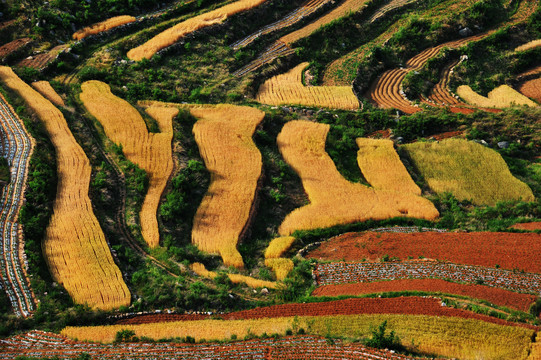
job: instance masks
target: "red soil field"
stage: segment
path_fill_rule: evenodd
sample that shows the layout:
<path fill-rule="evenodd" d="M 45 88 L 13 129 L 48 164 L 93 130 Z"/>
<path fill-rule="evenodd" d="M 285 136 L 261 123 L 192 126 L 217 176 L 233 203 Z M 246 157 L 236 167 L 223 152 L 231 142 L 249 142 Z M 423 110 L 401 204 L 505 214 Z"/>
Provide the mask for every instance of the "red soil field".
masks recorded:
<path fill-rule="evenodd" d="M 14 52 L 18 50 L 32 41 L 32 39 L 28 38 L 20 38 L 22 39 L 17 39 L 8 43 L 4 45 L 0 46 L 0 58 L 3 58 Z"/>
<path fill-rule="evenodd" d="M 539 255 L 541 251 L 541 236 L 533 233 L 496 233 L 486 232 L 464 233 L 440 233 L 432 232 L 410 233 L 385 233 L 364 232 L 360 233 L 348 233 L 330 239 L 308 253 L 305 257 L 328 261 L 334 261 L 343 260 L 349 262 L 360 261 L 364 259 L 371 261 L 379 260 L 384 254 L 404 261 L 408 257 L 444 260 L 459 264 L 492 267 L 498 265 L 503 269 L 517 269 L 537 273 L 541 273 L 541 263 Z"/>
<path fill-rule="evenodd" d="M 529 80 L 524 82 L 518 87 L 518 91 L 524 95 L 532 99 L 541 104 L 541 77 L 538 77 L 540 78 Z"/>
<path fill-rule="evenodd" d="M 404 279 L 402 280 L 383 281 L 367 283 L 355 283 L 335 285 L 325 285 L 318 288 L 311 294 L 314 296 L 322 296 L 359 295 L 386 292 L 409 291 L 421 291 L 468 296 L 472 298 L 486 300 L 496 305 L 515 309 L 527 312 L 531 304 L 536 301 L 536 296 L 527 294 L 521 294 L 497 288 L 480 285 L 455 283 L 439 279 Z"/>
<path fill-rule="evenodd" d="M 435 298 L 417 297 L 398 297 L 396 298 L 356 298 L 318 303 L 294 303 L 264 307 L 230 313 L 215 315 L 215 317 L 227 320 L 306 316 L 346 315 L 365 314 L 399 314 L 422 315 L 440 316 L 470 318 L 501 325 L 518 326 L 534 329 L 538 328 L 532 325 L 515 323 L 463 310 L 442 306 L 441 301 Z M 120 324 L 135 324 L 157 322 L 178 321 L 185 320 L 185 315 L 165 314 L 157 314 L 123 320 Z"/>
<path fill-rule="evenodd" d="M 529 223 L 521 223 L 513 225 L 511 228 L 516 229 L 533 231 L 534 230 L 541 230 L 541 222 L 531 222 Z"/>

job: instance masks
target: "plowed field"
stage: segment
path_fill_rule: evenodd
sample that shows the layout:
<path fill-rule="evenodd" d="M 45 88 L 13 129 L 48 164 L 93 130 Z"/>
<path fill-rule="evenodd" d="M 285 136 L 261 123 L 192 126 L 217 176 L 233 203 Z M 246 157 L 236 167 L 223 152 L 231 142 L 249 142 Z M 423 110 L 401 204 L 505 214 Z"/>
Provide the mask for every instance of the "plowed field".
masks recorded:
<path fill-rule="evenodd" d="M 541 222 L 531 222 L 529 223 L 522 223 L 513 225 L 512 228 L 516 229 L 525 230 L 531 230 L 529 231 L 536 230 L 541 230 Z"/>
<path fill-rule="evenodd" d="M 541 252 L 541 238 L 538 234 L 498 233 L 487 232 L 465 233 L 446 233 L 426 232 L 405 234 L 399 233 L 380 233 L 364 232 L 362 233 L 348 233 L 331 239 L 321 244 L 319 248 L 310 252 L 306 257 L 329 261 L 343 260 L 348 261 L 359 261 L 363 259 L 375 261 L 386 255 L 404 260 L 409 256 L 415 259 L 420 257 L 450 261 L 454 263 L 492 267 L 498 265 L 504 269 L 520 269 L 528 272 L 541 273 L 541 262 L 538 257 Z"/>
<path fill-rule="evenodd" d="M 358 295 L 389 292 L 414 291 L 419 291 L 450 294 L 467 296 L 472 298 L 486 300 L 498 306 L 503 306 L 527 312 L 531 304 L 536 300 L 536 296 L 528 294 L 521 294 L 506 290 L 475 284 L 463 284 L 451 282 L 440 279 L 403 279 L 401 280 L 382 281 L 367 283 L 354 283 L 334 285 L 325 285 L 318 288 L 311 294 L 314 296 L 325 296 Z"/>
<path fill-rule="evenodd" d="M 20 38 L 22 39 L 17 39 L 10 42 L 1 46 L 0 47 L 0 59 L 1 59 L 16 51 L 20 49 L 32 41 L 32 39 L 28 38 Z"/>

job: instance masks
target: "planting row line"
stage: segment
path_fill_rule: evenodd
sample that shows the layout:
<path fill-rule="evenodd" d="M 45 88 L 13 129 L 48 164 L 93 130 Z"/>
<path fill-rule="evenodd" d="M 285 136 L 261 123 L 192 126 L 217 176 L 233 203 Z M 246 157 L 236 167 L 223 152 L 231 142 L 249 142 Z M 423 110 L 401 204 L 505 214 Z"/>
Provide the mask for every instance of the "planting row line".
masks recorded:
<path fill-rule="evenodd" d="M 34 309 L 34 297 L 30 289 L 29 282 L 22 265 L 27 265 L 22 243 L 22 230 L 17 222 L 20 208 L 22 206 L 30 156 L 33 148 L 33 143 L 22 122 L 0 95 L 0 137 L 5 139 L 2 143 L 1 156 L 7 159 L 10 169 L 10 182 L 2 188 L 0 203 L 0 232 L 1 252 L 0 263 L 2 283 L 16 314 L 20 316 L 28 316 Z"/>
<path fill-rule="evenodd" d="M 439 278 L 459 282 L 483 284 L 489 286 L 507 289 L 514 291 L 541 294 L 541 275 L 532 273 L 518 272 L 500 269 L 448 263 L 428 262 L 382 263 L 348 263 L 342 262 L 322 264 L 318 264 L 314 271 L 318 285 L 323 285 L 360 282 L 369 282 L 383 280 Z"/>
<path fill-rule="evenodd" d="M 76 342 L 55 334 L 37 331 L 33 331 L 25 334 L 0 341 L 0 349 L 4 359 L 14 359 L 18 356 L 48 357 L 56 356 L 62 359 L 78 357 L 83 351 L 93 357 L 98 357 L 102 359 L 125 358 L 136 359 L 161 359 L 165 358 L 184 359 L 240 359 L 287 359 L 296 358 L 329 359 L 408 359 L 411 358 L 384 350 L 371 349 L 359 344 L 345 344 L 338 339 L 331 346 L 325 338 L 317 336 L 293 336 L 276 339 L 260 339 L 219 344 L 138 343 L 104 344 Z"/>

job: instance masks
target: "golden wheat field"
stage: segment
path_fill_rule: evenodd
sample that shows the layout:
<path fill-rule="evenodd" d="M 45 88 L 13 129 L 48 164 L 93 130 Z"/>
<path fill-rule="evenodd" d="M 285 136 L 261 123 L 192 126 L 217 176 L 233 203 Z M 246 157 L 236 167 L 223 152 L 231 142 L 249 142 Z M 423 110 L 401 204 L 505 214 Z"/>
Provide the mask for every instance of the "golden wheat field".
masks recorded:
<path fill-rule="evenodd" d="M 90 163 L 83 150 L 77 143 L 69 129 L 62 113 L 46 99 L 17 77 L 9 67 L 0 67 L 0 78 L 10 88 L 18 93 L 43 122 L 56 151 L 58 174 L 57 193 L 51 217 L 42 246 L 44 254 L 53 278 L 64 286 L 76 303 L 87 304 L 93 308 L 109 310 L 130 304 L 130 293 L 123 279 L 120 271 L 114 262 L 102 230 L 93 212 L 91 203 L 88 196 L 91 171 Z"/>
<path fill-rule="evenodd" d="M 243 283 L 250 287 L 255 289 L 260 288 L 269 288 L 273 289 L 277 288 L 278 284 L 274 282 L 257 279 L 252 277 L 238 274 L 228 273 L 227 275 L 232 283 L 236 284 Z M 190 269 L 200 276 L 213 279 L 219 274 L 215 272 L 207 270 L 204 264 L 198 263 L 194 263 L 190 265 Z"/>
<path fill-rule="evenodd" d="M 305 62 L 295 67 L 286 73 L 272 77 L 264 82 L 259 88 L 256 100 L 261 103 L 271 105 L 277 105 L 292 104 L 317 107 L 325 107 L 339 109 L 351 110 L 359 108 L 359 103 L 351 87 L 345 86 L 304 86 L 302 82 L 302 73 L 309 63 Z"/>
<path fill-rule="evenodd" d="M 287 252 L 294 242 L 295 238 L 291 236 L 285 236 L 283 237 L 279 237 L 272 240 L 269 245 L 265 251 L 264 257 L 267 259 L 275 258 L 279 258 L 286 252 Z"/>
<path fill-rule="evenodd" d="M 365 6 L 369 2 L 366 0 L 345 0 L 341 4 L 325 15 L 320 17 L 306 26 L 300 29 L 290 33 L 280 38 L 281 41 L 288 45 L 289 45 L 300 39 L 307 37 L 323 26 L 332 22 L 333 21 L 345 16 L 349 13 L 355 13 Z"/>
<path fill-rule="evenodd" d="M 36 90 L 47 99 L 57 106 L 65 106 L 65 104 L 63 100 L 56 92 L 52 87 L 48 81 L 37 81 L 32 83 L 32 87 Z"/>
<path fill-rule="evenodd" d="M 294 264 L 291 259 L 283 258 L 266 258 L 265 261 L 265 266 L 269 267 L 275 274 L 278 281 L 284 280 L 287 276 L 294 268 Z"/>
<path fill-rule="evenodd" d="M 307 121 L 291 121 L 284 126 L 277 139 L 279 149 L 284 159 L 299 175 L 310 203 L 288 214 L 279 229 L 279 234 L 283 236 L 290 235 L 296 230 L 303 230 L 330 227 L 336 225 L 368 220 L 373 219 L 380 220 L 395 217 L 409 217 L 425 219 L 434 219 L 438 217 L 439 213 L 431 202 L 412 193 L 380 190 L 347 181 L 337 170 L 332 160 L 325 150 L 325 140 L 330 127 L 325 124 L 314 123 Z"/>
<path fill-rule="evenodd" d="M 356 138 L 356 142 L 359 149 L 357 156 L 358 165 L 364 177 L 371 185 L 375 189 L 393 191 L 403 193 L 409 193 L 417 195 L 421 195 L 421 190 L 414 182 L 399 157 L 394 147 L 394 141 L 383 139 Z"/>
<path fill-rule="evenodd" d="M 123 15 L 121 16 L 117 16 L 81 29 L 75 32 L 71 37 L 75 40 L 80 40 L 86 37 L 91 35 L 95 35 L 100 33 L 122 25 L 130 23 L 135 21 L 136 19 L 135 17 L 127 15 Z"/>
<path fill-rule="evenodd" d="M 149 109 L 149 114 L 156 117 L 161 133 L 149 133 L 144 120 L 139 112 L 126 101 L 112 94 L 108 85 L 102 82 L 93 80 L 82 83 L 80 99 L 91 114 L 101 123 L 108 138 L 116 144 L 122 145 L 123 152 L 126 158 L 146 171 L 149 178 L 149 186 L 140 213 L 141 230 L 144 239 L 150 247 L 157 247 L 159 243 L 159 232 L 157 218 L 157 211 L 161 196 L 173 169 L 172 148 L 172 119 L 176 114 L 178 110 L 172 108 L 165 110 Z"/>
<path fill-rule="evenodd" d="M 489 92 L 487 98 L 474 92 L 468 85 L 462 85 L 457 88 L 457 94 L 468 103 L 479 107 L 494 108 L 505 108 L 517 105 L 524 105 L 532 107 L 538 106 L 537 104 L 528 98 L 507 85 L 502 85 Z"/>
<path fill-rule="evenodd" d="M 526 359 L 534 331 L 526 328 L 500 325 L 472 319 L 438 316 L 382 314 L 364 314 L 358 315 L 324 316 L 304 316 L 298 317 L 264 318 L 248 320 L 205 320 L 157 323 L 136 325 L 117 325 L 86 327 L 67 327 L 62 330 L 63 335 L 80 340 L 96 341 L 109 343 L 113 341 L 117 332 L 124 329 L 129 329 L 135 331 L 136 336 L 146 336 L 154 339 L 191 336 L 197 341 L 204 339 L 228 339 L 234 334 L 240 339 L 249 332 L 256 335 L 277 333 L 281 334 L 294 327 L 294 321 L 309 333 L 325 336 L 369 337 L 372 328 L 387 320 L 387 328 L 395 332 L 407 348 L 416 348 L 422 352 L 453 358 L 468 359 L 506 359 L 513 360 Z"/>
<path fill-rule="evenodd" d="M 499 201 L 515 200 L 520 199 L 524 201 L 534 201 L 534 195 L 528 186 L 513 176 L 503 158 L 495 151 L 474 142 L 461 139 L 447 139 L 440 142 L 420 142 L 404 145 L 404 149 L 410 157 L 413 163 L 433 191 L 439 194 L 450 192 L 459 200 L 469 200 L 478 205 L 494 205 Z"/>
<path fill-rule="evenodd" d="M 194 124 L 193 131 L 200 153 L 211 176 L 210 186 L 195 215 L 192 233 L 192 242 L 202 251 L 221 255 L 225 265 L 241 268 L 245 265 L 237 249 L 237 245 L 252 217 L 253 205 L 262 171 L 262 156 L 252 140 L 254 132 L 265 116 L 264 112 L 254 108 L 229 105 L 218 105 L 211 107 L 191 107 L 189 112 L 199 120 Z"/>
<path fill-rule="evenodd" d="M 541 46 L 541 39 L 536 39 L 538 40 L 534 40 L 527 43 L 519 46 L 514 49 L 515 52 L 528 50 Z"/>
<path fill-rule="evenodd" d="M 127 54 L 128 58 L 132 60 L 139 61 L 145 58 L 149 59 L 157 52 L 162 49 L 174 44 L 186 35 L 203 28 L 224 22 L 228 17 L 243 11 L 246 11 L 263 3 L 268 0 L 240 0 L 211 11 L 186 20 L 162 32 L 143 44 L 130 50 Z"/>

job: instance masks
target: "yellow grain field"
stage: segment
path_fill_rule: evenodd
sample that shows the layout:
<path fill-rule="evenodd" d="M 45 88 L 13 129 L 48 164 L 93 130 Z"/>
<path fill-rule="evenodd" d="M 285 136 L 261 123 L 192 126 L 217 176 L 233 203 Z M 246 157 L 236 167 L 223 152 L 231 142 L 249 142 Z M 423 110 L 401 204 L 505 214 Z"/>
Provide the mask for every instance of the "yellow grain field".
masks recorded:
<path fill-rule="evenodd" d="M 419 196 L 410 193 L 376 189 L 347 181 L 337 170 L 332 160 L 325 151 L 325 140 L 330 127 L 325 124 L 321 124 L 305 121 L 293 121 L 286 124 L 277 138 L 278 147 L 284 159 L 299 175 L 309 199 L 310 203 L 288 214 L 279 229 L 279 234 L 283 236 L 290 235 L 296 230 L 305 230 L 328 227 L 371 219 L 380 220 L 395 217 L 409 217 L 427 219 L 434 219 L 438 217 L 439 213 L 431 202 Z"/>
<path fill-rule="evenodd" d="M 56 92 L 52 87 L 49 82 L 45 81 L 38 81 L 32 83 L 32 87 L 36 90 L 47 99 L 57 106 L 65 106 L 65 104 L 63 100 Z"/>
<path fill-rule="evenodd" d="M 135 17 L 127 15 L 123 15 L 121 16 L 117 16 L 81 29 L 75 32 L 71 37 L 75 40 L 80 40 L 88 36 L 97 34 L 111 29 L 128 23 L 134 22 L 136 19 Z"/>
<path fill-rule="evenodd" d="M 421 195 L 421 190 L 414 182 L 399 157 L 394 147 L 393 141 L 385 139 L 356 138 L 356 142 L 359 148 L 357 159 L 358 164 L 365 178 L 375 190 L 386 190 L 404 193 L 409 193 L 417 195 Z"/>
<path fill-rule="evenodd" d="M 123 279 L 120 271 L 114 262 L 102 230 L 92 210 L 92 205 L 88 196 L 91 168 L 88 158 L 71 133 L 61 112 L 37 92 L 18 78 L 9 67 L 0 67 L 0 79 L 10 88 L 18 93 L 43 122 L 55 148 L 58 171 L 58 180 L 57 193 L 50 222 L 47 228 L 42 248 L 52 276 L 59 283 L 63 285 L 76 303 L 87 304 L 93 308 L 108 310 L 130 304 L 130 293 Z"/>
<path fill-rule="evenodd" d="M 519 46 L 513 50 L 516 52 L 521 51 L 525 51 L 531 49 L 541 46 L 541 39 L 536 39 L 538 40 L 534 40 L 520 46 Z"/>
<path fill-rule="evenodd" d="M 189 112 L 199 120 L 194 124 L 193 131 L 200 153 L 211 176 L 210 186 L 195 215 L 192 233 L 192 242 L 202 251 L 221 255 L 225 265 L 241 268 L 245 265 L 237 248 L 237 244 L 242 238 L 252 216 L 253 204 L 262 172 L 262 163 L 261 154 L 253 142 L 252 137 L 257 127 L 265 116 L 264 112 L 254 108 L 229 105 L 218 105 L 210 107 L 191 107 Z"/>
<path fill-rule="evenodd" d="M 269 288 L 273 289 L 277 288 L 277 283 L 268 281 L 266 281 L 247 276 L 238 274 L 231 274 L 227 274 L 227 275 L 231 281 L 235 284 L 243 283 L 250 287 L 255 289 L 260 288 Z M 214 279 L 218 274 L 217 272 L 207 270 L 203 264 L 199 263 L 193 263 L 190 267 L 197 275 L 208 278 Z"/>
<path fill-rule="evenodd" d="M 537 342 L 533 343 L 532 344 L 529 357 L 528 356 L 527 360 L 541 360 L 541 347 L 540 336 L 539 331 L 536 336 Z"/>
<path fill-rule="evenodd" d="M 304 62 L 287 72 L 287 73 L 275 76 L 265 81 L 260 87 L 256 99 L 260 103 L 271 105 L 278 105 L 293 104 L 306 106 L 321 107 L 350 110 L 359 109 L 359 102 L 351 87 L 345 86 L 304 86 L 302 82 L 302 74 L 308 63 Z"/>
<path fill-rule="evenodd" d="M 266 250 L 264 255 L 266 259 L 276 258 L 280 258 L 285 252 L 287 252 L 294 242 L 295 238 L 291 236 L 285 236 L 283 237 L 279 237 L 272 240 Z"/>
<path fill-rule="evenodd" d="M 140 213 L 141 228 L 143 237 L 150 247 L 157 247 L 159 243 L 159 232 L 157 220 L 157 210 L 162 193 L 173 170 L 172 143 L 173 132 L 172 127 L 172 119 L 178 111 L 177 109 L 161 110 L 150 108 L 148 111 L 151 116 L 156 116 L 161 133 L 149 133 L 143 118 L 139 112 L 127 102 L 111 93 L 109 86 L 102 82 L 92 80 L 82 84 L 80 98 L 88 110 L 102 125 L 107 136 L 116 144 L 121 144 L 125 157 L 146 171 L 149 178 L 149 186 Z"/>
<path fill-rule="evenodd" d="M 468 103 L 479 107 L 494 108 L 505 108 L 517 105 L 524 105 L 536 108 L 537 104 L 528 98 L 507 85 L 502 85 L 488 93 L 488 97 L 481 96 L 475 92 L 467 85 L 462 85 L 457 88 L 457 94 Z"/>
<path fill-rule="evenodd" d="M 292 260 L 285 258 L 270 258 L 265 260 L 265 266 L 270 267 L 275 274 L 278 281 L 284 280 L 287 276 L 294 268 L 294 264 Z"/>
<path fill-rule="evenodd" d="M 415 166 L 433 191 L 439 194 L 450 192 L 459 200 L 469 200 L 478 205 L 494 205 L 498 201 L 514 200 L 533 201 L 534 196 L 530 188 L 511 174 L 507 165 L 499 153 L 493 150 L 471 141 L 460 139 L 447 139 L 440 142 L 420 142 L 404 145 L 405 150 L 412 160 Z"/>
<path fill-rule="evenodd" d="M 349 13 L 354 13 L 358 11 L 366 5 L 368 1 L 366 0 L 345 0 L 344 2 L 325 15 L 321 17 L 304 27 L 296 31 L 290 33 L 280 38 L 281 41 L 288 45 L 289 45 L 300 39 L 304 38 L 310 35 L 321 27 L 347 15 Z"/>
<path fill-rule="evenodd" d="M 388 330 L 394 330 L 406 347 L 411 349 L 415 346 L 421 352 L 452 358 L 471 359 L 526 360 L 534 331 L 519 327 L 503 326 L 472 319 L 437 316 L 415 315 L 376 314 L 372 315 L 316 316 L 297 317 L 298 326 L 312 334 L 353 337 L 370 337 L 371 329 L 386 321 Z M 154 339 L 191 336 L 197 341 L 204 339 L 230 339 L 231 335 L 237 335 L 237 339 L 244 337 L 249 331 L 255 335 L 276 333 L 284 334 L 286 330 L 292 328 L 294 319 L 289 317 L 243 320 L 206 320 L 158 323 L 135 325 L 117 325 L 86 327 L 67 327 L 62 330 L 61 334 L 75 339 L 108 343 L 113 341 L 117 332 L 124 329 L 129 329 L 135 331 L 136 336 L 146 336 Z"/>
<path fill-rule="evenodd" d="M 186 35 L 202 28 L 224 22 L 228 17 L 243 11 L 246 11 L 263 3 L 268 0 L 240 0 L 222 7 L 186 20 L 162 32 L 143 44 L 129 51 L 127 55 L 129 59 L 139 61 L 145 58 L 150 59 L 155 53 L 164 48 L 174 44 Z"/>

